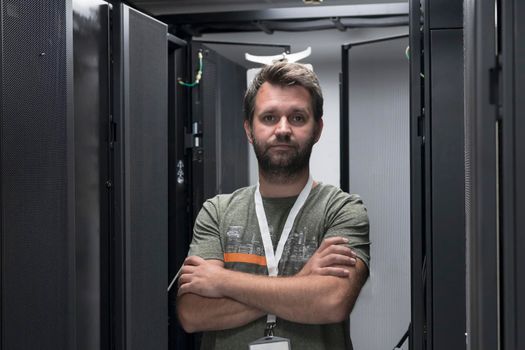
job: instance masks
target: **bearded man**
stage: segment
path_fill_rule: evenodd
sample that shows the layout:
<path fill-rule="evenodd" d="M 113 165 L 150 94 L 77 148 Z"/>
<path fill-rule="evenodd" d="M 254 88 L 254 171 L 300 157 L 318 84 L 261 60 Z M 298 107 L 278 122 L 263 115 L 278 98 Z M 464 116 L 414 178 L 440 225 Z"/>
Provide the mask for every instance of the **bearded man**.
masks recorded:
<path fill-rule="evenodd" d="M 217 196 L 205 202 L 195 222 L 192 242 L 179 279 L 177 310 L 181 325 L 188 332 L 203 331 L 202 349 L 352 349 L 349 333 L 348 317 L 368 275 L 369 255 L 369 224 L 366 210 L 359 196 L 346 194 L 336 187 L 314 181 L 310 174 L 309 160 L 313 146 L 320 138 L 323 127 L 323 99 L 318 77 L 302 64 L 281 62 L 266 66 L 259 72 L 246 92 L 244 102 L 245 115 L 244 126 L 248 140 L 253 146 L 259 165 L 259 185 L 239 189 L 231 194 Z"/>

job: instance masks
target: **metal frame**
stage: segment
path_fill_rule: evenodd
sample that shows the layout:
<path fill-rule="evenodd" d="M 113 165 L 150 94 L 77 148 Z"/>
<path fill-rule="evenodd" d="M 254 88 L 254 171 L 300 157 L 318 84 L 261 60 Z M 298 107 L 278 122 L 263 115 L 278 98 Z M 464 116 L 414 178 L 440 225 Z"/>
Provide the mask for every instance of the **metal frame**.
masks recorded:
<path fill-rule="evenodd" d="M 73 87 L 74 79 L 73 74 L 74 70 L 73 61 L 73 9 L 72 0 L 65 0 L 66 15 L 65 22 L 66 31 L 65 35 L 66 47 L 66 82 L 67 86 L 66 99 L 67 149 L 67 177 L 68 181 L 67 188 L 67 217 L 71 219 L 67 224 L 69 233 L 68 250 L 68 276 L 70 280 L 68 282 L 68 301 L 69 307 L 68 314 L 69 318 L 67 342 L 67 348 L 77 348 L 77 339 L 76 335 L 77 329 L 76 296 L 77 292 L 76 287 L 76 245 L 75 208 L 76 197 L 75 186 L 75 123 Z"/>
<path fill-rule="evenodd" d="M 112 189 L 112 185 L 114 181 L 114 170 L 112 164 L 114 164 L 114 156 L 113 152 L 115 128 L 113 122 L 113 70 L 111 51 L 112 51 L 113 39 L 111 31 L 111 27 L 112 5 L 108 2 L 107 7 L 107 23 L 105 20 L 103 29 L 107 34 L 106 38 L 108 45 L 106 67 L 108 84 L 107 89 L 108 103 L 106 132 L 108 136 L 107 141 L 106 157 L 107 163 L 102 166 L 106 166 L 107 180 L 105 184 L 107 213 L 105 217 L 107 225 L 105 229 L 107 236 L 100 238 L 105 238 L 105 242 L 101 244 L 102 256 L 101 266 L 107 267 L 101 273 L 101 278 L 105 281 L 101 282 L 102 288 L 101 299 L 102 303 L 101 308 L 102 312 L 101 321 L 101 350 L 103 350 L 111 348 L 113 317 L 111 305 L 112 301 L 111 289 L 112 283 L 112 274 L 111 270 L 112 266 L 111 254 L 113 245 L 113 229 L 115 220 L 114 193 Z"/>
<path fill-rule="evenodd" d="M 340 187 L 344 192 L 349 192 L 349 131 L 349 100 L 348 102 L 349 88 L 348 84 L 349 76 L 349 49 L 351 48 L 344 45 L 341 47 L 342 65 L 342 71 L 339 78 L 340 90 Z"/>
<path fill-rule="evenodd" d="M 408 15 L 408 3 L 389 3 L 387 4 L 347 5 L 335 6 L 312 7 L 302 8 L 298 7 L 290 8 L 281 8 L 261 10 L 221 12 L 189 14 L 163 15 L 156 17 L 165 23 L 188 24 L 197 24 L 217 22 L 243 22 L 261 20 L 282 20 L 305 19 L 327 18 L 338 17 L 372 17 L 387 16 Z"/>
<path fill-rule="evenodd" d="M 341 46 L 342 68 L 340 75 L 340 146 L 340 187 L 344 192 L 349 192 L 350 182 L 350 166 L 349 162 L 350 146 L 349 127 L 350 129 L 349 96 L 349 83 L 350 77 L 349 52 L 352 47 L 365 45 L 409 37 L 409 34 L 400 34 L 392 36 L 362 41 Z M 421 187 L 414 186 L 414 180 L 411 180 L 411 197 L 415 194 L 421 196 Z M 395 348 L 401 347 L 409 335 L 410 327 L 399 341 Z M 413 129 L 411 121 L 410 124 L 410 145 L 411 149 L 414 142 L 412 133 Z M 413 155 L 411 150 L 411 166 L 410 175 L 412 179 L 414 175 L 412 171 Z M 411 97 L 411 106 L 410 108 L 412 116 L 412 105 L 413 101 Z M 410 70 L 412 79 L 412 64 L 411 62 Z M 419 146 L 421 142 L 419 138 L 416 141 Z M 414 274 L 411 266 L 411 275 L 414 276 Z M 423 174 L 419 172 L 419 180 Z M 412 87 L 409 94 L 412 96 Z M 413 312 L 411 312 L 411 321 L 413 316 Z M 422 349 L 422 347 L 416 347 L 415 349 Z M 412 222 L 413 213 L 411 216 L 411 226 Z M 414 210 L 411 205 L 411 213 Z M 418 70 L 417 77 L 420 76 Z M 409 84 L 412 85 L 411 79 Z M 418 277 L 420 274 L 416 274 Z"/>
<path fill-rule="evenodd" d="M 408 37 L 408 34 L 402 34 L 393 36 L 363 41 L 347 44 L 341 46 L 342 70 L 339 83 L 340 87 L 340 188 L 347 193 L 349 190 L 349 175 L 350 171 L 349 164 L 349 102 L 348 98 L 349 90 L 348 82 L 350 69 L 348 59 L 349 61 L 349 51 L 352 47 Z"/>
<path fill-rule="evenodd" d="M 494 26 L 495 4 L 493 0 L 481 2 L 469 0 L 465 2 L 465 92 L 466 172 L 466 204 L 467 214 L 466 218 L 467 258 L 467 339 L 468 349 L 482 350 L 487 349 L 498 349 L 500 344 L 499 312 L 498 308 L 499 288 L 498 274 L 499 264 L 498 237 L 498 216 L 499 212 L 497 188 L 497 127 L 496 123 L 497 107 L 486 97 L 491 96 L 491 88 L 494 69 L 497 67 L 495 42 L 486 38 L 495 38 Z"/>
<path fill-rule="evenodd" d="M 425 219 L 424 165 L 425 145 L 422 132 L 424 89 L 421 74 L 423 70 L 421 53 L 423 49 L 422 40 L 422 34 L 420 29 L 421 13 L 419 0 L 410 0 L 410 33 L 409 37 L 410 53 L 410 124 L 411 204 L 411 317 L 409 348 L 415 350 L 424 349 L 426 322 L 425 314 L 424 277 L 425 273 L 424 268 L 425 253 L 424 246 Z"/>
<path fill-rule="evenodd" d="M 267 47 L 281 47 L 287 51 L 288 53 L 291 49 L 290 45 L 286 44 L 273 44 L 257 43 L 235 42 L 220 41 L 202 40 L 192 40 L 192 42 L 202 44 L 218 44 L 231 45 L 246 46 Z"/>
<path fill-rule="evenodd" d="M 111 348 L 118 350 L 126 349 L 128 338 L 126 331 L 127 318 L 126 313 L 126 283 L 128 279 L 125 275 L 127 262 L 125 253 L 127 250 L 125 246 L 126 242 L 125 232 L 130 223 L 123 221 L 130 216 L 126 214 L 130 209 L 123 206 L 127 203 L 125 199 L 129 193 L 129 189 L 125 187 L 124 174 L 130 171 L 126 167 L 129 163 L 122 142 L 116 142 L 113 150 L 114 171 L 113 212 L 112 240 L 113 244 L 111 252 L 111 288 L 110 305 L 112 318 L 111 337 Z M 128 91 L 129 73 L 123 69 L 129 65 L 122 63 L 129 58 L 128 48 L 129 20 L 128 12 L 123 5 L 117 4 L 113 9 L 112 21 L 114 25 L 113 35 L 113 60 L 114 64 L 113 75 L 113 117 L 114 123 L 122 123 L 121 117 L 130 109 L 124 103 L 124 94 Z M 129 139 L 122 132 L 125 128 L 119 127 L 114 131 L 117 140 Z"/>
<path fill-rule="evenodd" d="M 167 38 L 168 42 L 173 45 L 177 48 L 186 46 L 187 45 L 187 41 L 180 38 L 172 34 L 168 33 Z"/>
<path fill-rule="evenodd" d="M 421 206 L 422 221 L 421 232 L 421 249 L 423 249 L 423 260 L 421 265 L 423 302 L 423 343 L 424 349 L 432 350 L 433 324 L 432 303 L 433 299 L 432 288 L 432 271 L 433 267 L 432 260 L 432 166 L 431 162 L 432 156 L 432 139 L 430 113 L 432 107 L 432 103 L 430 87 L 431 74 L 430 29 L 430 12 L 425 10 L 422 14 L 423 28 L 421 35 L 421 49 L 423 53 L 421 72 L 424 76 L 422 85 L 421 124 L 421 134 L 423 146 L 422 154 L 422 190 L 423 192 Z M 428 9 L 430 0 L 419 0 L 420 4 Z"/>
<path fill-rule="evenodd" d="M 3 297 L 4 276 L 3 272 L 4 266 L 4 256 L 3 252 L 4 248 L 3 219 L 4 214 L 3 213 L 3 185 L 0 181 L 0 350 L 4 350 L 4 330 L 3 313 L 4 315 L 3 305 L 4 295 Z M 4 59 L 4 42 L 3 38 L 4 32 L 4 20 L 3 1 L 0 4 L 0 38 L 3 40 L 0 43 L 0 90 L 0 105 L 3 109 L 3 81 Z M 0 113 L 0 138 L 2 135 L 3 115 L 3 113 Z M 2 162 L 2 142 L 0 142 L 0 170 L 3 167 Z"/>
<path fill-rule="evenodd" d="M 525 125 L 521 117 L 525 111 L 525 102 L 517 97 L 517 93 L 523 90 L 525 79 L 525 72 L 523 68 L 525 46 L 521 39 L 525 33 L 525 25 L 518 19 L 524 15 L 525 9 L 523 2 L 514 0 L 504 0 L 499 2 L 500 44 L 500 52 L 502 65 L 501 86 L 501 97 L 502 107 L 501 111 L 502 125 L 501 136 L 500 181 L 501 191 L 500 198 L 502 210 L 501 235 L 502 277 L 501 312 L 502 334 L 501 343 L 503 349 L 519 349 L 525 347 L 525 338 L 523 331 L 525 327 L 523 297 L 525 293 L 525 257 L 520 253 L 525 247 L 525 241 L 522 236 L 525 229 L 525 222 L 522 214 L 525 210 L 525 189 L 523 183 L 525 176 L 525 159 L 522 152 L 525 147 L 524 137 L 517 137 L 525 133 Z"/>

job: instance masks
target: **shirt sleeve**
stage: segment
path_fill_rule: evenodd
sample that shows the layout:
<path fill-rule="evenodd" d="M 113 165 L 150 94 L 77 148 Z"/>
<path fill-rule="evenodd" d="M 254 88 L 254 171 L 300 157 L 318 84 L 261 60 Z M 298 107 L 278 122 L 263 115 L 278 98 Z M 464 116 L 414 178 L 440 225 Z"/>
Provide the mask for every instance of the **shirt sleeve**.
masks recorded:
<path fill-rule="evenodd" d="M 349 245 L 359 258 L 369 267 L 370 257 L 369 220 L 366 208 L 358 195 L 349 195 L 341 191 L 335 197 L 327 209 L 325 238 L 337 236 L 341 236 L 349 239 Z"/>
<path fill-rule="evenodd" d="M 196 219 L 193 230 L 193 235 L 188 254 L 188 256 L 198 256 L 204 259 L 211 259 L 224 260 L 224 255 L 220 235 L 219 214 L 218 205 L 219 197 L 214 197 L 204 203 Z"/>

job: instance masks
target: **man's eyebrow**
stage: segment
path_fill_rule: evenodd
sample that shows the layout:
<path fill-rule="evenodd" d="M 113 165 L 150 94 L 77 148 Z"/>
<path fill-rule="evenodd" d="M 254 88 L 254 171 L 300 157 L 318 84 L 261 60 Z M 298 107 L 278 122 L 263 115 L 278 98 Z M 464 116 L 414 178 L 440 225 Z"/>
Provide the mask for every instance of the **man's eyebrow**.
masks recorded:
<path fill-rule="evenodd" d="M 259 115 L 267 113 L 274 113 L 280 110 L 276 107 L 271 106 L 273 107 L 268 107 L 259 111 L 258 111 L 257 115 Z M 296 112 L 308 113 L 310 110 L 310 108 L 306 107 L 295 107 L 291 109 L 290 109 L 288 113 L 298 113 Z"/>
<path fill-rule="evenodd" d="M 295 108 L 291 111 L 294 112 L 309 112 L 309 108 L 305 107 L 303 108 Z"/>

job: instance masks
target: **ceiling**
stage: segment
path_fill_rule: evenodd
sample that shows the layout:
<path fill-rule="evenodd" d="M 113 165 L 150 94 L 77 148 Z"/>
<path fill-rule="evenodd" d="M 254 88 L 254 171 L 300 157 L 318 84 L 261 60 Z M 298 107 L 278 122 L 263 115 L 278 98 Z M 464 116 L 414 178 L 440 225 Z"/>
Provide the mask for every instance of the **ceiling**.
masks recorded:
<path fill-rule="evenodd" d="M 263 10 L 275 8 L 310 7 L 320 7 L 340 5 L 380 4 L 398 2 L 403 2 L 408 3 L 408 0 L 325 0 L 319 5 L 305 5 L 302 0 L 128 0 L 128 2 L 139 9 L 156 16 L 163 15 L 196 13 L 223 12 L 236 11 Z"/>
<path fill-rule="evenodd" d="M 347 28 L 370 27 L 390 27 L 408 24 L 408 0 L 325 0 L 320 4 L 306 4 L 301 0 L 125 0 L 130 4 L 138 9 L 156 17 L 161 21 L 169 25 L 171 33 L 182 38 L 197 37 L 209 33 L 240 32 L 251 32 L 262 31 L 270 35 L 275 31 L 299 32 L 328 29 L 337 29 L 344 32 Z"/>

